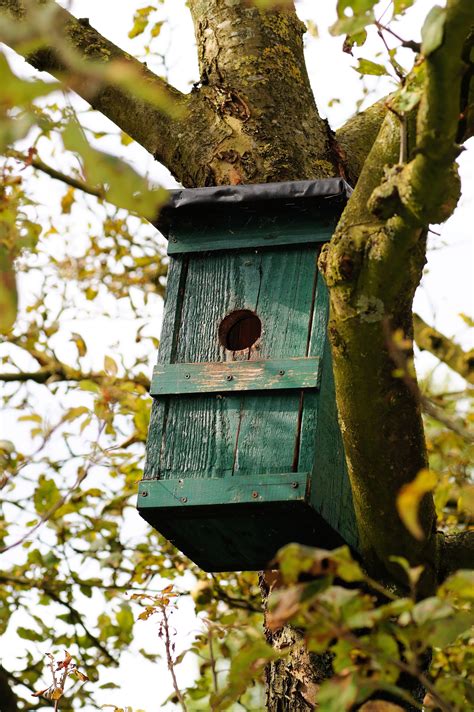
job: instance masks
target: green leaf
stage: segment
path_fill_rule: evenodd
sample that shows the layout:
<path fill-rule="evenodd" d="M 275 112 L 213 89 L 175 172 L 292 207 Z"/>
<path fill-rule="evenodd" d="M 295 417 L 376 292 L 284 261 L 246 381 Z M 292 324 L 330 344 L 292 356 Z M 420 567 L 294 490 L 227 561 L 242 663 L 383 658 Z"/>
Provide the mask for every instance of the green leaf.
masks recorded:
<path fill-rule="evenodd" d="M 8 62 L 3 53 L 0 53 L 0 75 L 2 79 L 2 83 L 1 92 L 3 105 L 10 108 L 23 106 L 30 103 L 35 99 L 46 95 L 57 90 L 60 86 L 59 82 L 46 82 L 39 80 L 31 81 L 22 79 L 12 72 Z"/>
<path fill-rule="evenodd" d="M 422 42 L 421 51 L 424 56 L 427 57 L 439 47 L 440 47 L 443 41 L 444 31 L 444 26 L 446 18 L 446 10 L 439 6 L 434 6 L 428 14 L 421 31 Z"/>
<path fill-rule="evenodd" d="M 16 279 L 11 251 L 4 245 L 0 244 L 0 333 L 5 334 L 9 332 L 15 323 L 17 313 L 18 299 L 16 283 Z"/>
<path fill-rule="evenodd" d="M 395 16 L 403 13 L 414 4 L 415 0 L 393 0 L 393 15 Z"/>
<path fill-rule="evenodd" d="M 468 600 L 474 600 L 474 572 L 470 570 L 459 570 L 452 575 L 443 583 L 438 592 L 439 596 L 451 596 L 452 594 Z"/>
<path fill-rule="evenodd" d="M 333 678 L 322 683 L 318 695 L 318 699 L 319 709 L 323 712 L 344 712 L 352 708 L 357 699 L 358 689 L 358 685 L 355 676 L 345 676 L 340 678 Z"/>
<path fill-rule="evenodd" d="M 31 629 L 21 626 L 16 629 L 16 632 L 20 638 L 27 640 L 38 642 L 43 642 L 44 638 L 41 634 Z"/>
<path fill-rule="evenodd" d="M 40 475 L 37 487 L 34 492 L 33 498 L 35 509 L 38 514 L 42 514 L 50 510 L 61 498 L 60 492 L 55 482 L 51 479 L 46 478 L 44 475 Z"/>
<path fill-rule="evenodd" d="M 80 381 L 78 385 L 83 390 L 92 392 L 96 393 L 100 393 L 101 390 L 98 384 L 93 381 L 85 379 L 85 380 Z"/>
<path fill-rule="evenodd" d="M 82 130 L 77 121 L 72 120 L 67 125 L 62 134 L 65 148 L 78 154 L 82 160 L 84 173 L 88 184 L 93 187 L 103 191 L 105 199 L 118 207 L 123 208 L 135 214 L 151 219 L 156 216 L 160 206 L 166 201 L 168 193 L 164 189 L 158 188 L 151 189 L 146 179 L 138 174 L 133 168 L 116 156 L 99 151 L 91 147 L 86 139 Z"/>
<path fill-rule="evenodd" d="M 388 75 L 388 73 L 384 65 L 373 62 L 373 61 L 361 58 L 357 61 L 359 61 L 359 65 L 354 69 L 359 73 L 363 75 L 373 75 L 377 76 Z"/>
<path fill-rule="evenodd" d="M 232 659 L 227 685 L 223 690 L 218 693 L 211 696 L 211 706 L 213 710 L 224 710 L 229 708 L 233 703 L 239 699 L 246 689 L 255 679 L 261 673 L 268 662 L 276 657 L 277 653 L 270 646 L 260 638 L 255 641 L 242 647 Z"/>
<path fill-rule="evenodd" d="M 355 35 L 365 30 L 366 26 L 371 24 L 375 21 L 375 17 L 373 9 L 378 0 L 338 0 L 337 6 L 338 20 L 330 29 L 331 34 L 336 35 L 346 34 L 347 35 Z"/>

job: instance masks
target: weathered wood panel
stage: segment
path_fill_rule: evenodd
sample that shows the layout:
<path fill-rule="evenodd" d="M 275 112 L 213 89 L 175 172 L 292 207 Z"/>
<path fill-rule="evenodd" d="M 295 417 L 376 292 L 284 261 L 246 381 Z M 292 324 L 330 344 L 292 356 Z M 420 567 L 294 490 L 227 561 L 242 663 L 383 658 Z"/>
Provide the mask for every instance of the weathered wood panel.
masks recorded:
<path fill-rule="evenodd" d="M 250 391 L 300 389 L 309 389 L 318 387 L 320 374 L 318 358 L 299 357 L 295 358 L 275 359 L 252 361 L 231 361 L 212 363 L 159 364 L 154 369 L 150 392 L 152 396 Z"/>
<path fill-rule="evenodd" d="M 182 478 L 142 482 L 139 487 L 140 508 L 169 507 L 189 508 L 195 506 L 273 502 L 298 501 L 305 501 L 307 484 L 310 473 L 290 473 L 266 474 L 260 475 L 256 473 L 253 477 L 209 478 L 205 475 L 199 480 Z"/>
<path fill-rule="evenodd" d="M 175 347 L 175 335 L 179 328 L 181 317 L 181 309 L 187 273 L 188 261 L 188 256 L 181 256 L 170 261 L 168 272 L 164 314 L 160 339 L 158 359 L 162 362 L 170 362 L 173 356 L 173 351 Z M 143 479 L 154 479 L 159 477 L 161 452 L 164 444 L 164 431 L 167 417 L 168 399 L 159 400 L 155 399 L 152 404 L 146 450 L 146 458 Z"/>
<path fill-rule="evenodd" d="M 268 359 L 304 356 L 309 325 L 313 283 L 316 271 L 315 253 L 317 249 L 313 246 L 263 251 L 260 269 L 260 288 L 255 309 L 262 321 L 262 333 L 257 349 L 249 351 L 249 359 Z M 300 393 L 278 393 L 270 391 L 266 393 L 243 395 L 241 405 L 241 415 L 234 469 L 234 473 L 251 475 L 256 472 L 269 473 L 293 470 L 295 449 L 298 438 Z"/>
<path fill-rule="evenodd" d="M 238 227 L 234 223 L 224 228 L 221 223 L 215 227 L 206 225 L 202 227 L 195 227 L 191 226 L 187 229 L 170 230 L 168 251 L 169 255 L 212 251 L 219 250 L 231 250 L 262 247 L 267 247 L 325 242 L 329 240 L 335 227 L 335 223 L 332 217 L 318 223 L 307 217 L 303 219 L 294 217 L 290 219 L 276 215 L 273 219 L 267 216 L 258 223 L 255 218 L 249 220 L 249 224 Z"/>
<path fill-rule="evenodd" d="M 293 357 L 305 355 L 316 266 L 316 248 L 307 246 L 283 250 L 256 251 L 226 254 L 196 255 L 190 258 L 181 315 L 181 325 L 176 342 L 175 359 L 176 363 L 209 362 L 224 362 L 234 359 L 264 359 Z M 169 478 L 175 476 L 202 477 L 206 471 L 211 478 L 235 473 L 278 472 L 292 469 L 297 438 L 300 394 L 270 392 L 253 397 L 227 394 L 221 398 L 197 396 L 173 398 L 169 407 L 160 467 L 160 476 Z M 228 352 L 220 344 L 218 338 L 219 324 L 228 313 L 237 309 L 248 309 L 257 313 L 262 320 L 262 335 L 255 345 L 244 352 Z"/>

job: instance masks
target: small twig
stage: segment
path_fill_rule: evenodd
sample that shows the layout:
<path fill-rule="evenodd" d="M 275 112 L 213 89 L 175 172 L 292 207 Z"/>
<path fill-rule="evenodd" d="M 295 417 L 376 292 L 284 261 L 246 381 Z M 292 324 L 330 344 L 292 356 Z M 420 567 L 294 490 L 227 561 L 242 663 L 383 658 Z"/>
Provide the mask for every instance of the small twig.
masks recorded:
<path fill-rule="evenodd" d="M 451 430 L 465 439 L 468 443 L 474 443 L 474 432 L 464 427 L 460 421 L 448 415 L 431 400 L 425 396 L 421 396 L 421 402 L 422 408 L 425 413 L 441 423 Z"/>
<path fill-rule="evenodd" d="M 410 49 L 416 53 L 419 53 L 421 50 L 421 44 L 412 40 L 405 40 L 399 35 L 390 28 L 382 24 L 378 21 L 376 21 L 375 24 L 378 30 L 382 30 L 387 32 L 400 41 L 402 46 L 406 48 Z"/>
<path fill-rule="evenodd" d="M 79 471 L 79 473 L 74 483 L 66 492 L 49 510 L 44 513 L 36 524 L 21 537 L 12 543 L 6 546 L 0 548 L 0 554 L 7 552 L 20 545 L 27 540 L 46 522 L 51 518 L 58 509 L 60 509 L 74 491 L 77 489 L 87 476 L 95 458 L 96 453 L 99 447 L 99 439 L 105 427 L 105 422 L 100 427 L 94 447 L 86 467 Z"/>
<path fill-rule="evenodd" d="M 92 188 L 84 181 L 74 178 L 63 173 L 46 164 L 40 158 L 29 156 L 24 156 L 21 152 L 13 150 L 9 150 L 6 155 L 22 162 L 27 166 L 30 166 L 46 174 L 52 178 L 60 181 L 74 188 L 100 199 L 105 199 L 105 190 L 98 188 Z"/>
<path fill-rule="evenodd" d="M 167 666 L 172 678 L 173 686 L 175 693 L 183 711 L 183 712 L 187 712 L 187 708 L 182 694 L 179 688 L 175 672 L 175 665 L 172 654 L 172 647 L 169 628 L 169 622 L 165 604 L 161 605 L 162 625 L 165 637 L 165 646 L 167 661 Z"/>
<path fill-rule="evenodd" d="M 216 662 L 214 654 L 213 641 L 213 622 L 207 619 L 205 621 L 208 630 L 209 652 L 214 691 L 216 694 L 218 691 L 218 683 L 216 666 Z"/>
<path fill-rule="evenodd" d="M 216 589 L 219 594 L 220 598 L 227 603 L 232 607 L 237 608 L 251 612 L 262 613 L 262 608 L 254 606 L 250 603 L 243 599 L 238 599 L 231 596 L 221 587 L 217 579 L 214 574 L 211 574 Z"/>

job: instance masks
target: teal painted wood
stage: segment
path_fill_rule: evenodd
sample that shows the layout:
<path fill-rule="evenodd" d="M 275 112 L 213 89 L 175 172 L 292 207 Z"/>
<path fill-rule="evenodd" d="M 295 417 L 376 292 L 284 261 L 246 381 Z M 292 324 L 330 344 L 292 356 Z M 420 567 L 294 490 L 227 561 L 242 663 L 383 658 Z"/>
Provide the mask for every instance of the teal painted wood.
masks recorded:
<path fill-rule="evenodd" d="M 187 272 L 188 256 L 181 256 L 170 261 L 168 272 L 164 314 L 160 338 L 159 359 L 163 362 L 170 362 L 174 357 L 174 352 L 176 345 L 176 339 L 175 335 L 181 322 L 181 310 Z M 146 456 L 143 479 L 153 479 L 159 477 L 160 458 L 163 445 L 168 406 L 168 400 L 159 401 L 154 399 L 152 404 L 146 448 Z"/>
<path fill-rule="evenodd" d="M 262 255 L 261 282 L 258 304 L 256 308 L 264 326 L 259 352 L 250 354 L 250 358 L 275 358 L 305 356 L 310 324 L 313 286 L 316 274 L 316 246 L 289 247 L 285 251 L 277 250 Z M 290 395 L 264 394 L 247 394 L 242 400 L 238 445 L 234 473 L 251 475 L 255 472 L 297 471 L 296 455 L 299 438 L 301 393 L 296 392 Z"/>
<path fill-rule="evenodd" d="M 315 268 L 315 247 L 293 247 L 284 251 L 276 250 L 195 256 L 190 261 L 184 294 L 181 319 L 186 328 L 181 330 L 177 343 L 176 358 L 177 363 L 222 361 L 234 358 L 251 359 L 294 357 L 305 353 Z M 204 472 L 210 477 L 226 476 L 236 473 L 276 472 L 293 470 L 298 426 L 300 394 L 281 391 L 248 401 L 249 396 L 226 394 L 221 397 L 194 397 L 178 396 L 170 402 L 159 469 L 161 478 L 186 477 L 202 477 Z M 230 311 L 245 308 L 254 311 L 261 317 L 263 330 L 260 339 L 250 351 L 229 353 L 220 344 L 217 336 L 219 323 Z"/>
<path fill-rule="evenodd" d="M 328 294 L 316 267 L 320 240 L 329 239 L 338 215 L 300 216 L 290 220 L 285 210 L 259 215 L 233 208 L 232 214 L 209 215 L 205 222 L 182 224 L 170 231 L 170 265 L 164 323 L 161 338 L 158 373 L 168 376 L 191 368 L 202 377 L 204 371 L 212 371 L 211 381 L 258 368 L 260 363 L 273 364 L 292 359 L 314 359 L 314 367 L 306 375 L 313 382 L 320 377 L 320 388 L 270 388 L 266 375 L 260 375 L 263 390 L 238 390 L 237 378 L 224 384 L 232 390 L 174 393 L 184 387 L 176 382 L 153 401 L 145 474 L 140 487 L 139 510 L 147 520 L 203 568 L 212 571 L 262 568 L 270 561 L 279 547 L 290 541 L 331 548 L 346 541 L 356 548 L 358 542 L 350 489 L 337 420 L 329 346 L 327 342 Z M 233 310 L 250 309 L 262 320 L 262 335 L 251 349 L 233 353 L 224 349 L 218 338 L 219 323 Z M 153 381 L 152 393 L 160 386 L 160 378 Z"/>
<path fill-rule="evenodd" d="M 311 393 L 307 392 L 302 395 L 302 408 L 301 429 L 298 460 L 298 468 L 303 469 L 312 469 L 319 445 L 316 441 L 315 435 L 318 417 L 319 392 Z M 307 356 L 313 356 L 317 353 L 321 358 L 324 352 L 329 309 L 328 293 L 321 275 L 317 272 L 314 285 L 314 298 L 311 315 L 311 329 L 307 346 Z"/>
<path fill-rule="evenodd" d="M 158 364 L 154 369 L 150 392 L 154 396 L 189 394 L 212 393 L 271 390 L 306 389 L 317 388 L 320 376 L 319 358 L 301 357 L 298 358 L 275 359 L 252 361 L 231 361 L 210 363 Z"/>
<path fill-rule="evenodd" d="M 350 482 L 348 474 L 342 437 L 339 429 L 330 346 L 329 342 L 326 340 L 323 358 L 321 387 L 318 396 L 318 415 L 315 436 L 317 445 L 313 463 L 311 480 L 313 484 L 311 492 L 311 502 L 316 510 L 339 534 L 349 546 L 358 551 L 359 540 Z"/>
<path fill-rule="evenodd" d="M 233 224 L 225 229 L 220 224 L 216 227 L 190 225 L 183 228 L 170 230 L 168 249 L 168 254 L 173 255 L 185 253 L 195 253 L 222 250 L 231 250 L 262 247 L 269 247 L 327 242 L 330 238 L 335 226 L 333 216 L 324 223 L 311 220 L 306 217 L 302 219 L 283 217 L 279 220 L 266 217 L 256 224 L 254 219 L 249 224 L 239 227 Z"/>
<path fill-rule="evenodd" d="M 264 473 L 250 477 L 210 478 L 204 476 L 198 479 L 188 479 L 182 478 L 169 480 L 156 480 L 139 483 L 139 501 L 141 509 L 152 508 L 185 507 L 245 504 L 255 504 L 267 502 L 305 501 L 307 497 L 308 481 L 311 473 L 293 473 L 271 474 Z"/>
<path fill-rule="evenodd" d="M 220 344 L 218 338 L 218 326 L 226 314 L 233 309 L 248 308 L 257 301 L 260 257 L 252 253 L 236 253 L 226 257 L 215 253 L 209 256 L 195 255 L 190 260 L 182 306 L 182 323 L 185 328 L 178 330 L 177 347 L 173 361 L 179 363 L 202 362 L 221 362 L 233 357 Z M 160 478 L 187 477 L 222 477 L 232 474 L 235 456 L 235 447 L 239 425 L 240 394 L 235 394 L 200 396 L 178 396 L 171 399 L 167 419 L 159 467 Z"/>

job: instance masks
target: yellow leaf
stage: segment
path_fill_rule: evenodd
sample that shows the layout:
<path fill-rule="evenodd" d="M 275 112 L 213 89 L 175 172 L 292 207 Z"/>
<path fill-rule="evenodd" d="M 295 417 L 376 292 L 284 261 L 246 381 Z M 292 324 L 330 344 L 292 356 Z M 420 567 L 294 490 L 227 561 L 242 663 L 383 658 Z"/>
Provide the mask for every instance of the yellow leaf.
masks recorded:
<path fill-rule="evenodd" d="M 121 144 L 127 146 L 133 143 L 133 139 L 127 134 L 125 132 L 121 132 L 120 135 L 120 140 Z"/>
<path fill-rule="evenodd" d="M 396 503 L 398 512 L 402 521 L 410 533 L 418 540 L 422 540 L 425 536 L 418 519 L 418 513 L 419 505 L 424 495 L 433 490 L 437 483 L 437 478 L 434 472 L 423 468 L 417 475 L 413 481 L 403 486 L 399 492 Z"/>
<path fill-rule="evenodd" d="M 71 339 L 75 344 L 78 350 L 79 357 L 82 357 L 86 355 L 87 349 L 84 339 L 80 335 L 76 333 L 72 333 L 71 335 Z"/>
<path fill-rule="evenodd" d="M 61 199 L 61 209 L 63 214 L 70 214 L 72 205 L 74 202 L 74 188 L 69 187 L 66 193 Z"/>
<path fill-rule="evenodd" d="M 113 358 L 109 356 L 106 355 L 104 358 L 104 369 L 109 376 L 115 377 L 117 374 L 117 365 Z"/>
<path fill-rule="evenodd" d="M 10 251 L 0 243 L 0 333 L 8 333 L 14 324 L 17 313 L 17 301 L 18 301 L 15 275 L 13 263 L 13 256 Z"/>

